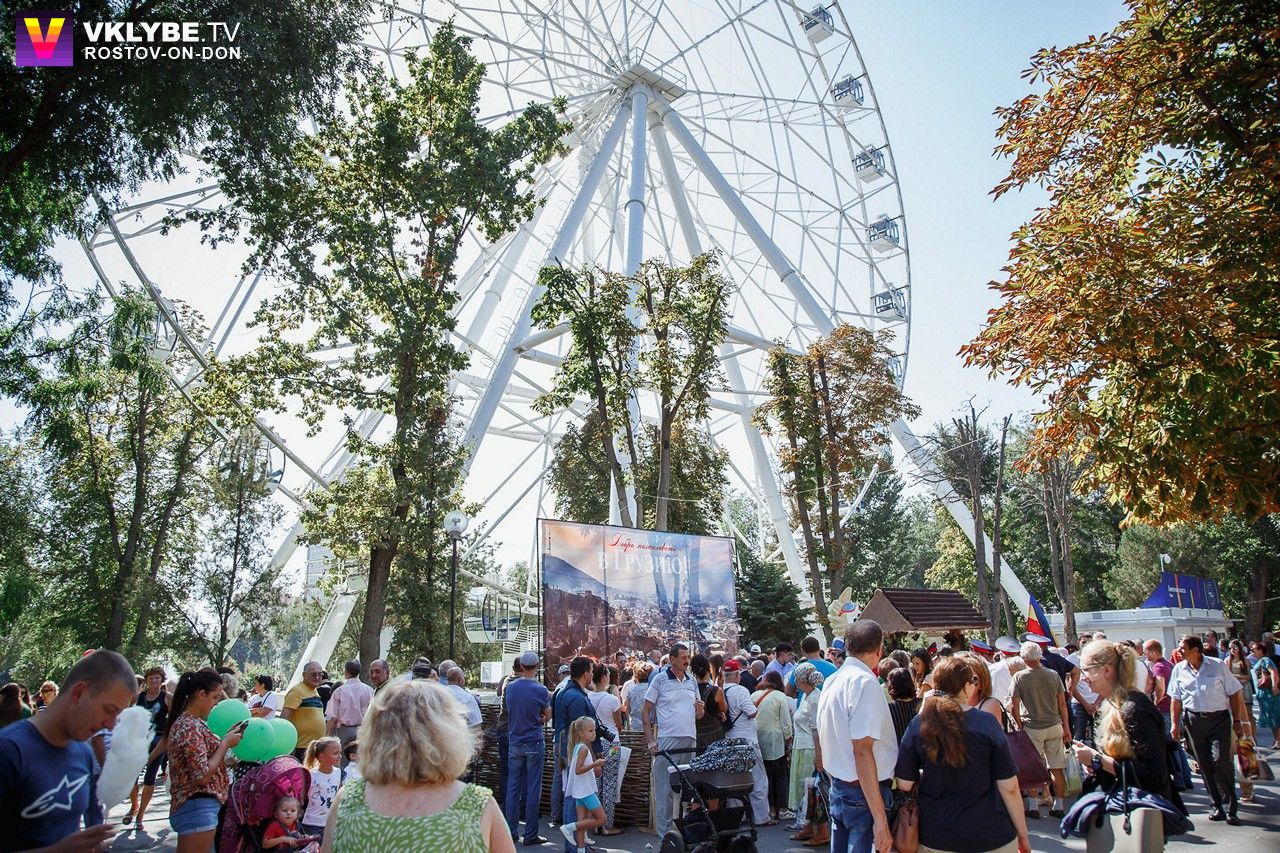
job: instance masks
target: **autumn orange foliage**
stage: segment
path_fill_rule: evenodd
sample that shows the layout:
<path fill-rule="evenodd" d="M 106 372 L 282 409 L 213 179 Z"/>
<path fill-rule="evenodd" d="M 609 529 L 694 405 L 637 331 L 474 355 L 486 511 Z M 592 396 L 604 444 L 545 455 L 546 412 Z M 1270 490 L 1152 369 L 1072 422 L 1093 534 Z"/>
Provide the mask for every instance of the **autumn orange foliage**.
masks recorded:
<path fill-rule="evenodd" d="M 1038 415 L 1027 467 L 1068 455 L 1086 466 L 1080 488 L 1100 488 L 1129 511 L 1128 519 L 1160 525 L 1233 513 L 1251 519 L 1280 508 L 1280 2 L 1129 0 L 1130 16 L 1111 33 L 1068 47 L 1041 50 L 1024 76 L 1040 91 L 1000 110 L 999 153 L 1012 158 L 1010 173 L 992 192 L 997 197 L 1031 183 L 1045 188 L 1050 201 L 1016 232 L 1005 281 L 991 285 L 1002 296 L 982 332 L 960 351 L 967 360 L 1044 394 L 1048 408 Z"/>

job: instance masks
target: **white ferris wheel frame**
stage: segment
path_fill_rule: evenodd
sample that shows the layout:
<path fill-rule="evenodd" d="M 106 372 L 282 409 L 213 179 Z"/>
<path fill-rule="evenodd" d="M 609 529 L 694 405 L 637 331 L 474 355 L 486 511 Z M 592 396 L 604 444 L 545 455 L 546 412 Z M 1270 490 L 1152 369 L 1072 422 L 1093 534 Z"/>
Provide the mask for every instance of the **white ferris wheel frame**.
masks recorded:
<path fill-rule="evenodd" d="M 699 178 L 733 219 L 733 224 L 792 303 L 795 318 L 822 336 L 846 320 L 822 304 L 800 267 L 753 212 L 736 183 L 722 171 L 675 104 L 686 91 L 684 80 L 668 77 L 674 61 L 696 45 L 656 65 L 624 36 L 625 50 L 617 42 L 613 73 L 598 90 L 568 97 L 578 120 L 592 119 L 603 131 L 597 140 L 575 136 L 582 168 L 572 200 L 550 239 L 539 235 L 549 204 L 509 236 L 482 248 L 458 281 L 459 312 L 475 303 L 459 341 L 489 362 L 487 376 L 464 372 L 453 378 L 454 387 L 477 395 L 464 429 L 467 473 L 488 436 L 503 436 L 532 442 L 533 450 L 495 488 L 484 503 L 496 499 L 528 461 L 541 454 L 539 473 L 492 519 L 487 531 L 494 530 L 536 487 L 541 507 L 558 417 L 543 425 L 513 409 L 513 398 L 527 402 L 546 389 L 520 371 L 523 362 L 555 366 L 559 358 L 541 348 L 565 334 L 566 328 L 535 330 L 531 311 L 542 294 L 534 278 L 511 288 L 523 261 L 540 251 L 543 264 L 572 263 L 574 247 L 589 240 L 589 219 L 602 216 L 602 183 L 607 173 L 628 166 L 625 202 L 603 212 L 622 235 L 620 256 L 625 274 L 634 274 L 645 256 L 647 211 L 658 206 L 658 175 L 674 226 L 691 256 L 703 252 L 710 232 L 699 219 L 686 187 L 686 175 Z M 184 394 L 208 365 L 206 353 L 220 354 L 258 289 L 262 273 L 240 277 L 204 341 L 194 339 L 132 251 L 130 241 L 159 230 L 163 215 L 201 209 L 215 199 L 218 187 L 206 185 L 106 212 L 104 227 L 81 244 L 102 285 L 114 296 L 114 285 L 97 254 L 107 246 L 117 249 L 197 367 L 172 379 Z M 731 459 L 731 468 L 758 500 L 778 545 L 770 557 L 782 560 L 796 586 L 808 595 L 807 575 L 766 440 L 751 420 L 759 399 L 736 357 L 747 351 L 768 351 L 776 342 L 734 323 L 720 351 L 727 386 L 711 406 L 740 424 L 753 469 L 748 475 Z M 836 2 L 814 8 L 780 0 L 758 0 L 728 14 L 716 33 L 738 24 L 768 4 L 792 11 L 808 33 L 811 20 L 827 28 L 827 36 L 847 40 L 873 102 L 865 111 L 878 120 L 887 181 L 873 193 L 862 194 L 864 228 L 871 223 L 864 204 L 870 196 L 892 188 L 902 230 L 902 349 L 897 374 L 900 385 L 905 375 L 910 328 L 910 264 L 900 187 L 886 128 L 847 18 Z M 261 417 L 254 420 L 266 440 L 307 476 L 302 488 L 280 490 L 299 507 L 307 506 L 307 492 L 340 478 L 353 459 L 342 440 L 321 464 L 312 466 Z M 890 425 L 891 433 L 972 542 L 973 520 L 966 505 L 937 471 L 929 455 L 904 421 Z M 354 576 L 336 594 L 297 667 L 312 659 L 327 661 L 363 587 L 363 577 Z M 575 73 L 576 64 L 510 40 L 460 3 L 454 4 L 456 29 L 478 41 L 524 59 L 539 53 L 548 68 L 558 62 Z M 851 156 L 868 149 L 851 135 L 838 109 L 828 102 L 837 69 L 826 69 L 814 39 L 787 33 L 792 48 L 815 62 L 824 78 L 809 88 L 820 96 L 816 114 L 839 125 Z M 572 156 L 543 169 L 534 183 L 538 192 L 571 183 Z M 502 305 L 516 295 L 520 309 L 500 328 L 500 343 L 481 344 Z M 417 8 L 395 6 L 406 18 L 418 20 L 424 32 L 446 20 L 423 1 Z M 536 600 L 529 589 L 516 590 L 460 568 L 469 580 L 531 605 Z M 297 521 L 278 548 L 272 563 L 280 568 L 291 559 L 303 530 Z M 1014 601 L 1026 602 L 1028 592 L 1003 560 L 1002 583 Z M 508 0 L 520 20 L 552 18 L 528 0 Z M 390 57 L 403 53 L 391 20 L 376 47 Z M 366 438 L 374 434 L 385 416 L 366 412 L 353 428 Z M 636 0 L 579 0 L 584 6 L 619 7 L 624 16 Z M 877 318 L 866 309 L 842 312 L 869 326 Z M 499 411 L 516 418 L 516 428 L 494 424 Z M 703 138 L 727 142 L 704 124 Z M 603 34 L 586 50 L 607 50 Z M 562 23 L 559 39 L 580 38 Z M 677 145 L 687 171 L 682 175 L 671 141 Z M 622 153 L 622 140 L 630 129 L 629 159 Z M 857 510 L 861 496 L 842 511 L 845 516 Z M 556 5 L 577 10 L 576 0 L 564 0 Z M 143 226 L 126 231 L 133 219 L 144 219 Z M 737 275 L 755 275 L 759 270 L 738 268 Z M 500 62 L 493 66 L 503 76 L 510 68 Z M 517 80 L 506 79 L 507 88 L 521 90 Z M 585 68 L 585 73 L 602 77 L 600 70 Z M 582 414 L 576 406 L 564 415 Z M 615 196 L 623 182 L 615 179 Z"/>

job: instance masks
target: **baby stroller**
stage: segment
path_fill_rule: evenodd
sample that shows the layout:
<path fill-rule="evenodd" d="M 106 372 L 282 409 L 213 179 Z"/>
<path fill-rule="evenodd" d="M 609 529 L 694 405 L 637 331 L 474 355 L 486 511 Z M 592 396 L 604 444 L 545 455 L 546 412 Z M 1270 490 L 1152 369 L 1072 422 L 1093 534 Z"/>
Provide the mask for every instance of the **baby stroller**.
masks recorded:
<path fill-rule="evenodd" d="M 245 773 L 232 784 L 215 841 L 215 850 L 219 853 L 262 853 L 263 834 L 275 813 L 276 803 L 281 797 L 290 796 L 299 800 L 301 814 L 305 810 L 311 779 L 309 771 L 290 755 L 285 755 L 273 759 Z"/>
<path fill-rule="evenodd" d="M 756 853 L 757 832 L 751 817 L 750 797 L 753 789 L 752 765 L 756 759 L 754 749 L 742 738 L 727 738 L 713 744 L 689 764 L 678 764 L 669 751 L 658 752 L 670 762 L 669 777 L 672 790 L 680 794 L 679 813 L 674 822 L 676 826 L 662 837 L 660 853 Z M 719 808 L 710 810 L 707 800 L 720 800 Z"/>

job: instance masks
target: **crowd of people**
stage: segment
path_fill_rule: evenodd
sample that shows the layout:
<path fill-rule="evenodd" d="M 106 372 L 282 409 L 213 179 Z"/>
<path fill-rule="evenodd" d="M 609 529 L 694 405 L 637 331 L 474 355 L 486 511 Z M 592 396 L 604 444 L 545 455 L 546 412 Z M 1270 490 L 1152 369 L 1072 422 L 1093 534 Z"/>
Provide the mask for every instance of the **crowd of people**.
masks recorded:
<path fill-rule="evenodd" d="M 157 784 L 168 784 L 169 823 L 181 851 L 210 851 L 234 781 L 244 772 L 234 753 L 246 726 L 236 724 L 219 737 L 209 726 L 210 713 L 225 699 L 243 702 L 244 718 L 288 720 L 298 735 L 293 757 L 308 769 L 308 791 L 278 798 L 261 839 L 263 849 L 367 851 L 416 849 L 505 850 L 547 843 L 539 833 L 541 787 L 549 733 L 553 765 L 552 818 L 571 853 L 624 830 L 614 824 L 626 757 L 622 732 L 636 732 L 652 755 L 652 819 L 659 837 L 672 829 L 674 800 L 667 779 L 669 763 L 686 761 L 724 738 L 741 739 L 754 754 L 749 812 L 756 827 L 786 822 L 793 841 L 834 850 L 889 850 L 892 813 L 908 798 L 917 804 L 921 850 L 1029 850 L 1029 821 L 1068 815 L 1067 768 L 1080 768 L 1086 789 L 1109 790 L 1117 776 L 1184 811 L 1178 792 L 1190 786 L 1194 765 L 1211 803 L 1210 820 L 1239 824 L 1239 802 L 1252 792 L 1247 780 L 1237 787 L 1234 758 L 1260 727 L 1280 736 L 1280 659 L 1271 633 L 1249 643 L 1187 634 L 1167 657 L 1159 640 L 1117 642 L 1088 633 L 1062 648 L 1035 634 L 887 652 L 879 625 L 860 619 L 835 646 L 823 647 L 814 636 L 764 652 L 756 645 L 736 656 L 695 654 L 681 642 L 638 658 L 572 659 L 544 685 L 541 655 L 525 651 L 498 687 L 497 742 L 500 766 L 497 796 L 472 781 L 485 734 L 479 701 L 458 664 L 420 659 L 398 677 L 384 660 L 345 663 L 342 681 L 331 681 L 320 662 L 307 663 L 298 683 L 280 692 L 272 675 L 256 675 L 246 690 L 235 672 L 205 668 L 171 678 L 157 665 L 138 675 L 123 657 L 110 651 L 87 652 L 60 683 L 44 682 L 34 696 L 20 683 L 0 687 L 0 820 L 8 849 L 98 850 L 119 830 L 141 832 Z M 145 710 L 151 721 L 149 748 L 121 824 L 107 823 L 97 786 L 118 717 L 131 705 Z M 1026 758 L 1010 750 L 1010 732 L 1024 732 L 1050 782 L 1043 787 L 1020 784 Z"/>

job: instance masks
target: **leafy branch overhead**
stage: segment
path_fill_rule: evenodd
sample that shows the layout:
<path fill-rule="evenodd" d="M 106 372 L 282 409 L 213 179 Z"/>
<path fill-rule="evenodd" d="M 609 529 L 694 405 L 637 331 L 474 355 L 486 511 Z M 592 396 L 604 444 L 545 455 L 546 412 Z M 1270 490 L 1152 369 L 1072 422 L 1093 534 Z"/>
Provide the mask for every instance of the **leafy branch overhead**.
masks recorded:
<path fill-rule="evenodd" d="M 1046 395 L 1048 407 L 1037 419 L 1028 465 L 1067 453 L 1085 464 L 1081 488 L 1101 488 L 1135 520 L 1162 525 L 1235 513 L 1252 520 L 1280 508 L 1280 241 L 1276 237 L 1280 214 L 1280 59 L 1273 35 L 1280 30 L 1280 5 L 1246 0 L 1129 0 L 1130 16 L 1112 32 L 1066 48 L 1041 50 L 1025 77 L 1044 89 L 1000 110 L 1000 153 L 1012 158 L 1010 173 L 993 191 L 996 197 L 1031 184 L 1045 188 L 1050 202 L 1019 230 L 988 326 L 962 352 L 967 359 Z"/>

